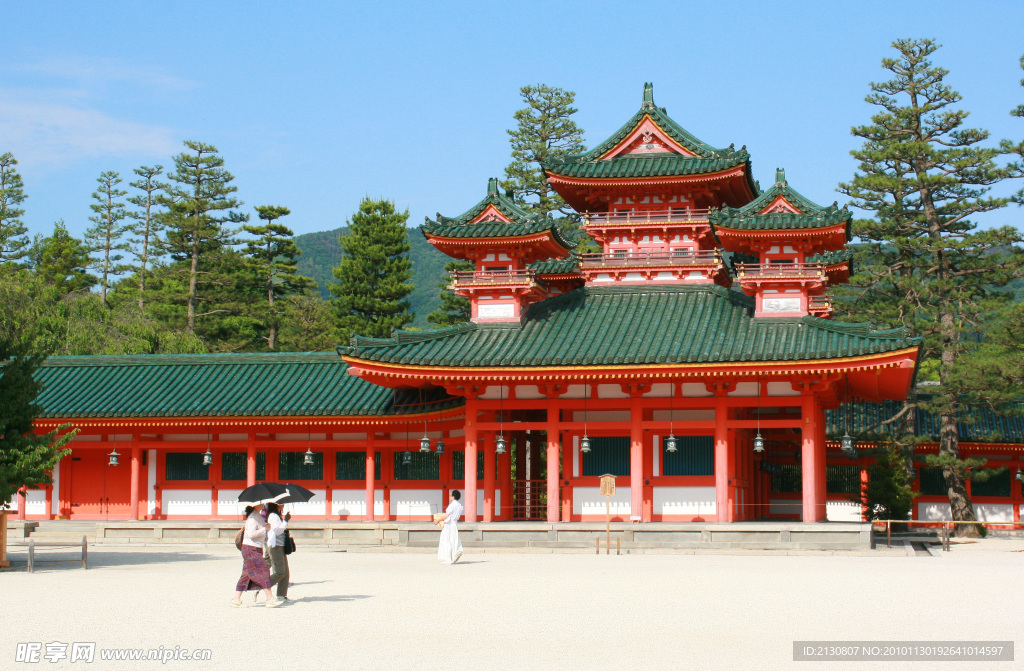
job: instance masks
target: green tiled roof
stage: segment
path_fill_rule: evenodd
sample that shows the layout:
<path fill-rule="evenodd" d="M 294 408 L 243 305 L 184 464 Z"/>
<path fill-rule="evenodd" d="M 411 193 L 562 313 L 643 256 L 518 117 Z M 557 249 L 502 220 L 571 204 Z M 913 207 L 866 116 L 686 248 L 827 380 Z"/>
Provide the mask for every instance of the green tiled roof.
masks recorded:
<path fill-rule="evenodd" d="M 842 405 L 837 410 L 826 410 L 826 430 L 829 438 L 839 439 L 847 429 L 850 435 L 860 440 L 890 440 L 898 429 L 902 418 L 890 424 L 881 425 L 899 413 L 904 404 L 898 401 L 885 401 L 879 402 L 856 401 Z M 969 406 L 958 423 L 959 437 L 960 442 L 997 443 L 1024 443 L 1024 415 L 1018 411 L 1024 410 L 1024 404 L 1017 404 L 1017 414 L 999 414 L 985 406 Z M 915 435 L 938 442 L 941 416 L 918 408 L 915 412 Z"/>
<path fill-rule="evenodd" d="M 596 178 L 627 178 L 647 176 L 667 176 L 704 174 L 734 167 L 749 162 L 749 154 L 744 148 L 737 150 L 732 146 L 725 148 L 715 148 L 698 139 L 669 117 L 665 109 L 654 106 L 653 98 L 653 85 L 645 82 L 643 102 L 640 110 L 613 135 L 588 152 L 543 164 L 543 170 L 563 176 Z M 627 138 L 643 120 L 645 116 L 649 117 L 673 139 L 688 150 L 694 153 L 696 157 L 684 157 L 674 153 L 654 154 L 599 160 L 601 156 Z M 751 188 L 757 193 L 756 185 L 751 181 Z"/>
<path fill-rule="evenodd" d="M 528 268 L 533 270 L 539 275 L 552 275 L 579 274 L 579 259 L 575 254 L 571 254 L 568 258 L 562 259 L 544 260 L 535 262 L 528 264 Z"/>
<path fill-rule="evenodd" d="M 392 391 L 347 374 L 348 366 L 333 352 L 313 353 L 86 356 L 49 357 L 36 374 L 45 387 L 37 399 L 44 411 L 41 417 L 62 418 L 121 417 L 393 415 L 421 411 L 418 395 L 407 392 L 394 395 Z M 444 404 L 429 404 L 434 411 Z"/>
<path fill-rule="evenodd" d="M 817 205 L 788 186 L 783 169 L 778 169 L 775 184 L 749 203 L 739 208 L 734 208 L 727 206 L 711 211 L 709 218 L 713 228 L 724 228 L 736 230 L 783 230 L 825 228 L 845 223 L 847 230 L 847 239 L 851 238 L 851 225 L 852 213 L 846 208 L 838 208 L 837 203 L 824 207 Z M 759 211 L 767 207 L 780 195 L 793 205 L 800 213 L 777 212 L 759 215 Z"/>
<path fill-rule="evenodd" d="M 486 197 L 460 216 L 452 218 L 443 216 L 438 212 L 436 221 L 427 218 L 421 230 L 425 236 L 453 238 L 516 237 L 551 231 L 556 241 L 566 249 L 572 249 L 575 245 L 563 236 L 556 222 L 548 217 L 530 213 L 515 202 L 511 193 L 503 194 L 499 191 L 497 178 L 490 178 L 488 184 L 488 192 Z M 470 222 L 492 205 L 512 222 L 492 221 Z"/>
<path fill-rule="evenodd" d="M 636 287 L 583 287 L 530 306 L 519 324 L 464 324 L 431 331 L 401 332 L 388 339 L 353 338 L 351 345 L 339 347 L 339 353 L 359 359 L 408 365 L 468 367 L 643 364 L 745 361 L 782 361 L 845 357 L 892 351 L 916 345 L 918 340 L 906 336 L 904 330 L 871 331 L 869 325 L 840 323 L 808 316 L 791 319 L 753 318 L 754 299 L 721 287 L 704 285 L 699 287 L 656 286 Z"/>

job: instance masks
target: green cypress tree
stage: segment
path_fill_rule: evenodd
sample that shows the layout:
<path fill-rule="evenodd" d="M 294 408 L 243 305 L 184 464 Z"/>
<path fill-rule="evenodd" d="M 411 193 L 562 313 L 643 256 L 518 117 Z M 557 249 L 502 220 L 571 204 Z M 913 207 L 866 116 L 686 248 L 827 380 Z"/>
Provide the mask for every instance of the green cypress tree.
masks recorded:
<path fill-rule="evenodd" d="M 166 187 L 165 183 L 159 181 L 158 177 L 163 174 L 163 166 L 158 165 L 154 167 L 142 166 L 133 170 L 140 178 L 129 185 L 139 191 L 138 195 L 131 196 L 126 200 L 138 208 L 129 212 L 129 216 L 136 221 L 129 230 L 133 236 L 130 240 L 132 246 L 131 251 L 138 263 L 136 274 L 138 281 L 138 306 L 140 310 L 144 309 L 144 298 L 146 278 L 152 272 L 150 266 L 154 256 L 160 245 L 159 234 L 164 228 L 163 219 L 154 209 L 157 205 L 157 196 Z"/>
<path fill-rule="evenodd" d="M 29 241 L 26 228 L 20 218 L 24 214 L 24 210 L 18 207 L 27 197 L 24 192 L 22 178 L 15 168 L 17 161 L 10 152 L 0 155 L 0 267 L 20 260 L 28 253 Z"/>
<path fill-rule="evenodd" d="M 444 268 L 446 275 L 436 285 L 440 289 L 439 296 L 441 301 L 440 306 L 426 317 L 427 322 L 442 327 L 467 322 L 471 317 L 471 308 L 470 301 L 466 298 L 455 294 L 449 288 L 451 281 L 449 273 L 460 271 L 472 271 L 475 267 L 473 263 L 466 261 L 454 260 L 448 262 Z"/>
<path fill-rule="evenodd" d="M 267 298 L 267 310 L 260 310 L 266 334 L 262 337 L 266 339 L 268 349 L 274 350 L 283 312 L 277 300 L 286 295 L 316 287 L 314 281 L 296 274 L 296 259 L 302 253 L 294 242 L 292 230 L 278 221 L 282 217 L 289 215 L 290 211 L 287 207 L 266 205 L 255 207 L 260 219 L 266 223 L 260 226 L 243 226 L 244 230 L 257 238 L 247 242 L 245 253 L 256 275 L 256 280 Z"/>
<path fill-rule="evenodd" d="M 61 296 L 91 287 L 97 283 L 98 279 L 87 272 L 87 268 L 91 265 L 89 250 L 80 240 L 70 235 L 62 219 L 55 222 L 53 234 L 39 241 L 35 269 L 36 274 L 47 285 L 57 288 Z"/>
<path fill-rule="evenodd" d="M 410 213 L 396 211 L 394 203 L 388 200 L 373 200 L 367 197 L 361 202 L 358 210 L 350 219 L 348 233 L 340 238 L 343 256 L 340 264 L 332 270 L 337 283 L 329 286 L 335 313 L 343 338 L 356 334 L 371 337 L 388 337 L 391 332 L 411 322 L 415 316 L 408 311 L 409 302 L 403 299 L 411 293 L 414 287 L 409 281 L 412 277 L 411 262 L 407 255 L 411 247 L 407 238 L 406 222 Z"/>
<path fill-rule="evenodd" d="M 858 208 L 874 213 L 874 220 L 854 222 L 854 234 L 866 243 L 857 259 L 859 271 L 844 294 L 853 298 L 836 303 L 848 308 L 855 320 L 888 321 L 897 317 L 923 340 L 923 355 L 934 364 L 942 387 L 932 402 L 921 405 L 941 415 L 939 455 L 928 457 L 928 463 L 943 468 L 954 520 L 971 522 L 976 519 L 965 486 L 965 472 L 973 465 L 960 459 L 957 421 L 967 400 L 956 375 L 979 324 L 1007 301 L 1008 293 L 996 291 L 1020 274 L 1024 261 L 1019 230 L 1009 226 L 980 229 L 970 218 L 1006 206 L 1010 199 L 990 194 L 991 187 L 1016 174 L 1014 170 L 996 165 L 1001 149 L 984 146 L 988 132 L 964 127 L 967 112 L 953 108 L 962 97 L 943 82 L 948 71 L 933 65 L 929 58 L 940 46 L 930 39 L 894 41 L 899 57 L 883 59 L 883 67 L 892 73 L 893 79 L 872 85 L 866 101 L 880 108 L 868 125 L 853 128 L 852 133 L 865 141 L 853 154 L 861 163 L 852 181 L 839 186 Z M 958 525 L 959 534 L 978 534 L 973 525 Z"/>
<path fill-rule="evenodd" d="M 102 303 L 107 304 L 107 292 L 111 285 L 111 278 L 130 270 L 130 266 L 119 262 L 125 257 L 121 252 L 128 252 L 131 248 L 129 242 L 122 237 L 130 230 L 130 226 L 124 222 L 128 214 L 124 204 L 120 199 L 128 192 L 117 187 L 122 181 L 116 171 L 104 171 L 97 179 L 100 185 L 99 189 L 91 195 L 96 202 L 89 206 L 95 214 L 89 219 L 95 224 L 85 232 L 84 239 L 91 253 L 100 255 L 89 267 L 99 271 L 100 294 Z"/>
<path fill-rule="evenodd" d="M 184 299 L 187 330 L 195 332 L 197 318 L 214 313 L 209 310 L 203 311 L 201 305 L 205 301 L 201 289 L 220 280 L 204 267 L 204 261 L 208 256 L 237 243 L 233 238 L 235 231 L 225 225 L 248 222 L 248 215 L 234 211 L 243 204 L 232 196 L 238 189 L 230 183 L 235 178 L 223 168 L 224 161 L 215 146 L 194 141 L 185 141 L 186 151 L 174 156 L 175 172 L 168 176 L 171 182 L 157 201 L 168 208 L 166 235 L 163 247 L 175 263 L 175 270 L 187 280 Z"/>

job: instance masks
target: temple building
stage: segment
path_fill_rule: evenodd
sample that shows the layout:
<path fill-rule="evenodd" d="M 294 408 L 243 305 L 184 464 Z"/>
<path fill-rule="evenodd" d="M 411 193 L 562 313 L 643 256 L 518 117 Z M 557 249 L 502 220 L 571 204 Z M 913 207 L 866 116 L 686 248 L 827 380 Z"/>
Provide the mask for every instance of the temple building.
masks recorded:
<path fill-rule="evenodd" d="M 606 501 L 599 493 L 599 476 L 614 474 L 613 519 L 625 521 L 861 520 L 862 510 L 850 500 L 862 484 L 865 464 L 843 454 L 835 428 L 844 407 L 879 407 L 904 399 L 915 377 L 920 343 L 901 330 L 832 321 L 829 286 L 846 281 L 851 271 L 849 210 L 814 203 L 790 186 L 782 169 L 766 191 L 754 181 L 746 148 L 715 148 L 696 138 L 654 104 L 652 86 L 646 84 L 640 110 L 609 138 L 584 154 L 542 166 L 551 185 L 578 213 L 584 229 L 602 247 L 600 253 L 579 253 L 555 220 L 526 211 L 491 178 L 483 199 L 458 216 L 436 216 L 420 229 L 434 248 L 476 267 L 451 274 L 451 290 L 471 301 L 470 322 L 436 330 L 395 332 L 391 338 L 354 337 L 331 353 L 52 357 L 43 365 L 40 432 L 68 422 L 80 430 L 50 487 L 18 498 L 21 515 L 94 519 L 228 519 L 238 515 L 237 491 L 262 479 L 301 483 L 319 496 L 293 510 L 299 518 L 365 521 L 425 520 L 444 507 L 449 489 L 463 489 L 466 521 L 538 520 L 556 522 L 604 520 Z"/>

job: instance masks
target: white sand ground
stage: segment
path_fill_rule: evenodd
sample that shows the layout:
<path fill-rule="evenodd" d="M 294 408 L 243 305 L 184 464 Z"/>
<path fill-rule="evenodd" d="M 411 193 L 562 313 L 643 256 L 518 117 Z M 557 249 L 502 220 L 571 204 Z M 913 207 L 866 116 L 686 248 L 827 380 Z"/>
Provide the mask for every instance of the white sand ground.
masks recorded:
<path fill-rule="evenodd" d="M 936 557 L 852 556 L 529 554 L 467 551 L 462 564 L 441 567 L 430 553 L 302 551 L 292 556 L 293 603 L 275 609 L 227 606 L 242 561 L 233 547 L 93 548 L 90 570 L 56 566 L 34 573 L 0 572 L 4 622 L 0 635 L 0 669 L 324 669 L 588 669 L 986 669 L 1024 669 L 1022 597 L 1024 588 L 1024 540 L 988 539 Z M 792 662 L 793 640 L 944 640 L 1015 640 L 1017 661 L 980 663 Z M 30 642 L 97 642 L 97 648 L 209 648 L 212 661 L 126 662 L 62 662 L 15 663 L 16 644 Z"/>

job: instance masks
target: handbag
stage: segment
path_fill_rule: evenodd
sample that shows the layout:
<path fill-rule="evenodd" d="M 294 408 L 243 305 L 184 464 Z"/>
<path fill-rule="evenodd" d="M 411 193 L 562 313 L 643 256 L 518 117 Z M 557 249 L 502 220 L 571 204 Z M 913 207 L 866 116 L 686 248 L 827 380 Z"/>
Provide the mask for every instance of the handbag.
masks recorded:
<path fill-rule="evenodd" d="M 296 545 L 294 539 L 290 536 L 290 532 L 287 530 L 285 530 L 284 535 L 284 539 L 283 546 L 285 555 L 289 555 L 296 551 Z"/>
<path fill-rule="evenodd" d="M 234 543 L 237 549 L 241 552 L 245 530 L 243 526 L 243 528 L 239 530 L 236 534 L 234 538 Z"/>

